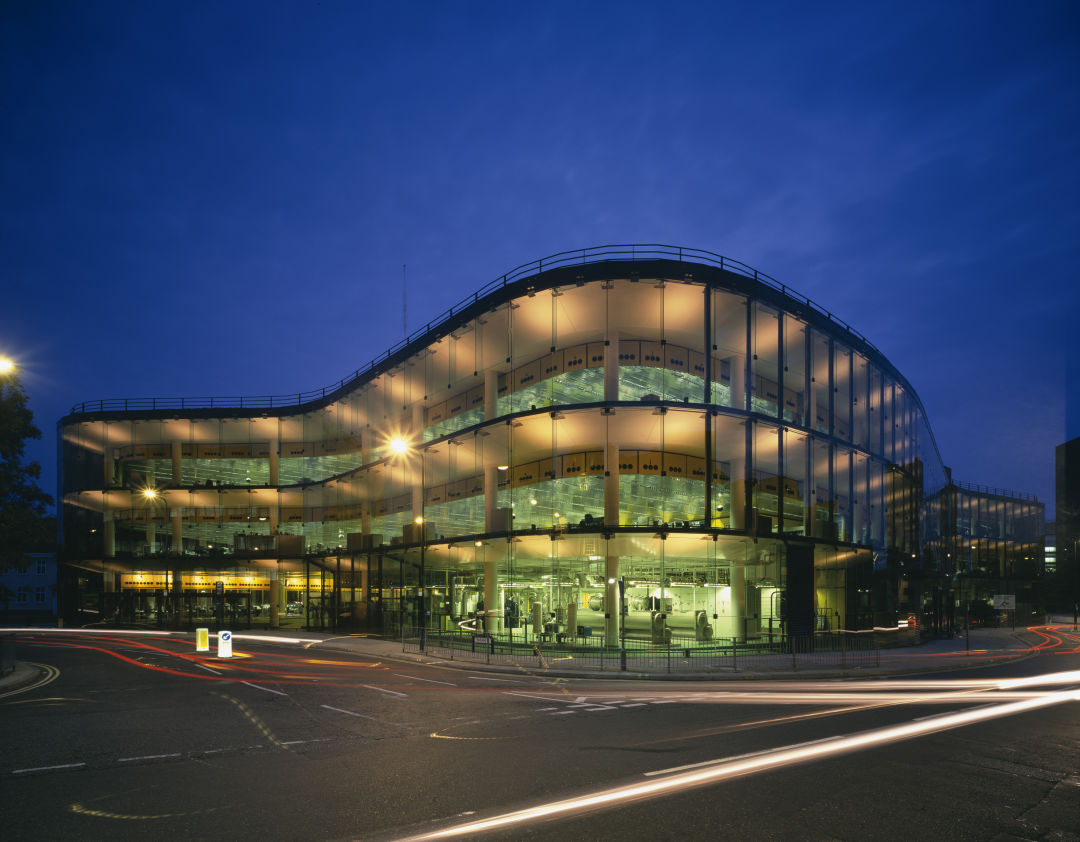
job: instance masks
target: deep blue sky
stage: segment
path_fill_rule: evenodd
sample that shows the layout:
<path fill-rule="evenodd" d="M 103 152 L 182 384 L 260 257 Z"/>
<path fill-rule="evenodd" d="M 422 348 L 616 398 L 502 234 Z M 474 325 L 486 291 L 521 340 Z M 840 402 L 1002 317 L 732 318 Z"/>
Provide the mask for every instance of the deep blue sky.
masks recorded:
<path fill-rule="evenodd" d="M 410 331 L 513 266 L 554 252 L 603 243 L 659 242 L 703 248 L 741 259 L 816 300 L 868 336 L 912 382 L 925 404 L 945 462 L 959 479 L 1033 492 L 1053 507 L 1053 447 L 1066 438 L 1065 361 L 1077 316 L 1080 230 L 1080 5 L 1073 2 L 887 3 L 415 3 L 5 2 L 0 5 L 0 351 L 19 360 L 44 439 L 31 454 L 46 464 L 45 488 L 55 490 L 55 421 L 76 402 L 96 398 L 285 393 L 333 383 L 401 338 L 401 265 L 408 263 Z M 1068 436 L 1080 435 L 1074 404 Z"/>

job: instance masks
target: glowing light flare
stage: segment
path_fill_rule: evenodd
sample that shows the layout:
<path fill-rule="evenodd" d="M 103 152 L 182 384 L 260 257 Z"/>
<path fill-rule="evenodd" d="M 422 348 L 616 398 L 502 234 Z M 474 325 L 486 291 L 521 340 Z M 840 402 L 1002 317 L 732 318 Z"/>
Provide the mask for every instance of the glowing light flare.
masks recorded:
<path fill-rule="evenodd" d="M 691 771 L 663 770 L 647 774 L 668 776 L 644 783 L 615 788 L 580 797 L 558 801 L 459 825 L 442 830 L 410 837 L 404 842 L 465 836 L 493 829 L 593 809 L 610 807 L 621 802 L 642 798 L 657 797 L 739 776 L 900 741 L 979 722 L 1008 716 L 1071 701 L 1080 701 L 1080 689 L 1043 694 L 1035 698 L 926 718 L 922 720 L 814 742 L 785 747 L 753 755 L 718 760 Z"/>
<path fill-rule="evenodd" d="M 390 439 L 390 449 L 396 454 L 403 454 L 409 451 L 410 447 L 408 443 L 404 438 L 398 436 Z"/>

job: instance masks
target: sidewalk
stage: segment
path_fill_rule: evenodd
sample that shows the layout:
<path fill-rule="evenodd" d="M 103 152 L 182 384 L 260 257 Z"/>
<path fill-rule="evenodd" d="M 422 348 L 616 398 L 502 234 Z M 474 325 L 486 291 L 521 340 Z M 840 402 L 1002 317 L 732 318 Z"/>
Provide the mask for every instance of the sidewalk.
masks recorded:
<path fill-rule="evenodd" d="M 1011 629 L 975 629 L 968 638 L 932 640 L 917 646 L 881 650 L 877 664 L 854 664 L 842 669 L 837 665 L 815 667 L 810 663 L 792 670 L 788 656 L 778 657 L 779 668 L 763 668 L 762 659 L 748 659 L 747 668 L 721 668 L 705 670 L 660 672 L 620 671 L 609 666 L 605 670 L 568 667 L 543 658 L 526 659 L 534 663 L 486 663 L 479 661 L 437 657 L 428 653 L 404 652 L 402 642 L 373 635 L 331 636 L 314 632 L 294 631 L 252 630 L 233 633 L 234 651 L 243 651 L 245 641 L 258 641 L 313 649 L 341 651 L 372 659 L 436 663 L 446 668 L 497 673 L 527 674 L 566 678 L 717 681 L 742 680 L 801 680 L 831 678 L 887 676 L 978 667 L 1033 656 L 1042 636 L 1023 628 Z M 17 662 L 15 672 L 0 678 L 0 694 L 22 687 L 36 679 L 41 671 L 26 662 Z M 72 629 L 60 630 L 26 629 L 24 633 L 48 631 L 59 633 L 85 633 L 89 630 Z M 191 639 L 194 649 L 194 635 L 182 632 L 173 632 L 168 636 Z M 91 633 L 126 634 L 117 630 L 100 630 Z M 213 653 L 216 635 L 211 634 L 211 647 Z"/>

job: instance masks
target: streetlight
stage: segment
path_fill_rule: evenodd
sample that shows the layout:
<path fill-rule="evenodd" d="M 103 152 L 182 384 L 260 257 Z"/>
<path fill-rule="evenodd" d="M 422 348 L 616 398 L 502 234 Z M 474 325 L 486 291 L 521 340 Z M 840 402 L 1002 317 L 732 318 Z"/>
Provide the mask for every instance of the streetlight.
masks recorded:
<path fill-rule="evenodd" d="M 421 652 L 425 652 L 426 636 L 425 574 L 426 538 L 424 525 L 425 487 L 425 464 L 424 453 L 420 450 L 420 512 L 414 516 L 414 523 L 418 528 L 420 547 L 419 580 L 418 597 L 418 609 L 420 628 L 420 642 L 419 647 Z M 414 450 L 409 441 L 400 436 L 396 436 L 390 440 L 390 448 L 394 454 L 402 456 Z"/>
<path fill-rule="evenodd" d="M 14 372 L 15 368 L 15 363 L 10 359 L 6 357 L 0 357 L 0 376 Z"/>
<path fill-rule="evenodd" d="M 154 486 L 146 486 L 141 491 L 141 495 L 151 509 L 151 524 L 154 516 L 153 511 L 156 504 L 160 502 L 165 506 L 165 516 L 168 517 L 168 501 Z M 163 571 L 165 602 L 172 598 L 177 617 L 179 617 L 179 605 L 176 599 L 175 589 L 170 587 L 170 577 L 167 565 Z M 166 605 L 159 605 L 158 609 L 159 623 Z M 150 554 L 153 555 L 155 550 L 154 544 L 150 543 L 148 535 L 148 546 Z"/>

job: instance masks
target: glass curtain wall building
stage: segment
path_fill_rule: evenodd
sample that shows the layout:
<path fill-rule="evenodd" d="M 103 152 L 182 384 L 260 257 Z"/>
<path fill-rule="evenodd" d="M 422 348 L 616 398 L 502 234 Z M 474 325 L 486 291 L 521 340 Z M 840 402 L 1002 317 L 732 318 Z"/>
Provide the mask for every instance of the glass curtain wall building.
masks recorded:
<path fill-rule="evenodd" d="M 949 526 L 941 504 L 948 481 L 920 400 L 909 383 L 868 340 L 822 308 L 748 266 L 707 252 L 651 246 L 574 251 L 523 266 L 497 280 L 336 386 L 284 399 L 103 401 L 81 404 L 59 422 L 65 558 L 64 610 L 70 623 L 99 617 L 180 626 L 214 616 L 234 623 L 333 629 L 355 625 L 383 628 L 481 626 L 500 635 L 528 626 L 558 633 L 641 637 L 747 638 L 896 624 L 897 572 L 939 562 Z"/>

